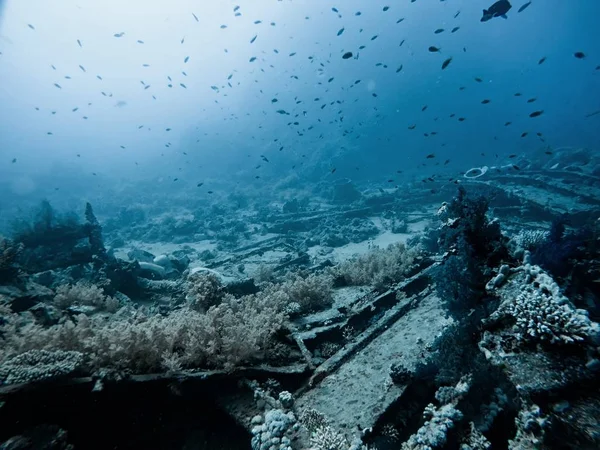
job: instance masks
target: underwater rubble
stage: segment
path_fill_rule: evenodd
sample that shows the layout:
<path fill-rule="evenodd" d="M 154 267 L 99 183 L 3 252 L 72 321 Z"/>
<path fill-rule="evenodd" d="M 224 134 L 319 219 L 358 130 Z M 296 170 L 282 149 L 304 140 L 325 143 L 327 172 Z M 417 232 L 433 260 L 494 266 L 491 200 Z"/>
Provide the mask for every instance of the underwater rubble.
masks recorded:
<path fill-rule="evenodd" d="M 189 448 L 202 442 L 205 448 L 298 449 L 591 449 L 600 447 L 600 393 L 598 382 L 600 367 L 600 185 L 597 174 L 572 169 L 586 159 L 573 157 L 567 165 L 557 152 L 543 168 L 518 160 L 519 172 L 487 168 L 455 185 L 408 186 L 400 192 L 361 189 L 346 182 L 334 187 L 329 203 L 287 199 L 276 207 L 248 202 L 243 212 L 249 220 L 231 219 L 229 205 L 219 211 L 179 211 L 149 220 L 122 211 L 120 218 L 97 219 L 90 204 L 85 205 L 84 220 L 73 214 L 60 215 L 45 201 L 30 221 L 22 221 L 12 236 L 0 239 L 0 441 L 4 448 L 22 448 L 41 439 L 48 448 Z"/>

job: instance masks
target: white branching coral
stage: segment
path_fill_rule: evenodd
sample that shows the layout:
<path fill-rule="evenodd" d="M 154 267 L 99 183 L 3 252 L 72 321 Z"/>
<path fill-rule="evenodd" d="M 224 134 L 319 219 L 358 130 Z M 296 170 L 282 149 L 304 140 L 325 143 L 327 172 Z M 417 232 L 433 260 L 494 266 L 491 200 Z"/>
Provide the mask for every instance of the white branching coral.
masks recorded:
<path fill-rule="evenodd" d="M 310 432 L 314 432 L 319 428 L 327 426 L 327 421 L 326 416 L 322 413 L 312 408 L 306 408 L 300 416 L 300 421 Z"/>
<path fill-rule="evenodd" d="M 448 432 L 454 427 L 456 422 L 461 420 L 463 416 L 456 406 L 460 399 L 467 393 L 470 386 L 471 380 L 470 376 L 462 378 L 454 388 L 442 387 L 436 394 L 436 399 L 441 402 L 449 402 L 438 407 L 430 403 L 425 409 L 423 414 L 425 421 L 418 431 L 402 444 L 401 450 L 431 450 L 443 447 L 446 442 Z"/>
<path fill-rule="evenodd" d="M 349 448 L 350 444 L 344 435 L 329 426 L 322 427 L 319 427 L 311 434 L 310 443 L 312 450 L 346 450 Z"/>
<path fill-rule="evenodd" d="M 507 297 L 496 312 L 492 315 L 492 319 L 505 316 L 511 316 L 514 320 L 513 329 L 519 342 L 528 343 L 545 342 L 553 344 L 568 344 L 581 343 L 587 341 L 596 342 L 600 336 L 600 325 L 589 319 L 587 311 L 575 308 L 571 302 L 562 294 L 559 287 L 554 280 L 539 267 L 527 264 L 523 268 L 525 275 L 525 281 L 520 287 L 520 293 L 515 297 Z"/>
<path fill-rule="evenodd" d="M 533 250 L 541 244 L 548 238 L 549 232 L 544 230 L 520 230 L 517 234 L 512 237 L 508 245 L 514 245 L 518 248 L 524 250 Z"/>
<path fill-rule="evenodd" d="M 16 384 L 33 382 L 70 374 L 76 370 L 83 362 L 83 354 L 75 351 L 62 351 L 32 350 L 14 357 L 0 365 L 0 384 Z"/>

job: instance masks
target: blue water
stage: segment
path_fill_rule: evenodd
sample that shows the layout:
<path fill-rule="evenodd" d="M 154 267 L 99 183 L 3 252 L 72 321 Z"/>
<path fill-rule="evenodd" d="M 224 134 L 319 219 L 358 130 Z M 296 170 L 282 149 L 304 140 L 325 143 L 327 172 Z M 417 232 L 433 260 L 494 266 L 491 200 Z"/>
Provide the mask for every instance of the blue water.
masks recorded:
<path fill-rule="evenodd" d="M 597 1 L 534 0 L 521 14 L 516 11 L 525 1 L 515 1 L 507 17 L 480 23 L 483 8 L 490 7 L 491 0 L 343 1 L 336 2 L 255 0 L 248 3 L 220 2 L 109 0 L 104 2 L 84 1 L 7 0 L 0 8 L 0 211 L 10 212 L 46 197 L 55 204 L 103 199 L 128 186 L 146 193 L 185 192 L 200 198 L 212 190 L 225 193 L 252 186 L 260 190 L 292 175 L 302 184 L 341 178 L 374 182 L 405 182 L 434 173 L 448 159 L 447 171 L 458 173 L 474 166 L 490 165 L 509 154 L 529 153 L 545 146 L 599 148 L 600 115 L 584 117 L 600 108 L 600 33 L 597 27 L 600 5 Z M 443 71 L 440 65 L 451 56 L 451 64 Z M 427 51 L 431 45 L 441 48 L 440 54 Z M 541 110 L 543 115 L 530 119 L 529 113 Z M 584 52 L 585 58 L 575 58 L 574 52 Z M 341 58 L 349 50 L 355 57 Z"/>

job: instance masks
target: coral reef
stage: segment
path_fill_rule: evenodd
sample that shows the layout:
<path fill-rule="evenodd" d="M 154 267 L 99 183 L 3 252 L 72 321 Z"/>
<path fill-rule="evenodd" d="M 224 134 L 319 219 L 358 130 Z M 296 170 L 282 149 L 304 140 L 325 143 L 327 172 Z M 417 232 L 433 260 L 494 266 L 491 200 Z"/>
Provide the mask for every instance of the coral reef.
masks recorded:
<path fill-rule="evenodd" d="M 273 409 L 266 412 L 263 424 L 260 416 L 253 421 L 255 425 L 252 430 L 253 437 L 251 442 L 252 450 L 291 450 L 291 440 L 285 435 L 296 422 L 296 418 L 292 412 L 285 413 L 282 409 Z"/>
<path fill-rule="evenodd" d="M 0 237 L 0 282 L 7 282 L 13 280 L 18 273 L 18 259 L 24 245 L 15 243 L 1 236 Z"/>
<path fill-rule="evenodd" d="M 219 306 L 213 306 L 205 314 L 184 307 L 166 316 L 136 313 L 130 317 L 124 314 L 107 321 L 102 318 L 82 315 L 50 327 L 44 327 L 24 318 L 10 317 L 0 336 L 2 347 L 1 362 L 31 350 L 76 351 L 84 353 L 91 370 L 103 368 L 112 368 L 143 373 L 160 370 L 166 359 L 172 369 L 174 360 L 183 368 L 219 367 L 229 369 L 254 359 L 263 359 L 273 337 L 286 324 L 285 306 L 278 297 L 267 293 L 235 299 L 229 295 Z"/>
<path fill-rule="evenodd" d="M 394 283 L 400 282 L 414 266 L 417 255 L 416 251 L 412 250 L 401 243 L 391 244 L 386 249 L 375 248 L 371 249 L 368 253 L 358 256 L 335 267 L 333 273 L 345 283 L 349 285 L 371 285 L 381 289 Z"/>
<path fill-rule="evenodd" d="M 223 284 L 216 274 L 207 271 L 196 271 L 187 276 L 187 291 L 186 300 L 190 308 L 200 311 L 206 311 L 212 306 L 216 306 L 221 303 L 225 295 L 225 290 Z"/>
<path fill-rule="evenodd" d="M 543 415 L 539 406 L 534 404 L 522 409 L 515 420 L 517 431 L 516 435 L 513 439 L 509 441 L 509 450 L 536 450 L 546 448 L 544 444 L 544 438 L 546 430 L 549 426 L 548 419 Z"/>
<path fill-rule="evenodd" d="M 553 279 L 538 266 L 526 264 L 521 268 L 524 276 L 523 283 L 519 285 L 518 295 L 506 298 L 489 318 L 491 322 L 510 317 L 514 323 L 513 328 L 514 335 L 519 343 L 577 344 L 586 343 L 594 344 L 600 342 L 600 325 L 590 320 L 587 311 L 575 308 L 572 304 L 561 292 L 560 288 Z"/>
<path fill-rule="evenodd" d="M 484 306 L 485 286 L 493 268 L 498 266 L 508 255 L 506 240 L 502 235 L 497 221 L 489 220 L 487 216 L 489 201 L 484 196 L 469 197 L 464 187 L 459 187 L 457 195 L 450 203 L 442 205 L 437 214 L 443 223 L 439 240 L 441 249 L 448 253 L 438 272 L 437 287 L 440 298 L 444 301 L 450 313 L 460 319 L 470 310 L 479 306 Z"/>
<path fill-rule="evenodd" d="M 31 350 L 18 355 L 0 364 L 0 384 L 12 384 L 29 383 L 71 374 L 81 366 L 83 361 L 83 354 L 75 351 L 47 350 Z"/>
<path fill-rule="evenodd" d="M 468 392 L 470 385 L 470 381 L 468 377 L 459 381 L 456 386 L 452 387 L 441 388 L 436 394 L 436 399 L 440 402 L 440 406 L 436 406 L 432 404 L 427 405 L 423 413 L 423 417 L 425 421 L 418 431 L 414 434 L 405 442 L 401 446 L 402 450 L 428 450 L 438 448 L 442 448 L 446 442 L 448 433 L 455 425 L 459 421 L 463 418 L 463 414 L 456 407 L 460 399 Z"/>
<path fill-rule="evenodd" d="M 75 305 L 84 305 L 91 306 L 98 309 L 114 313 L 119 309 L 120 305 L 118 300 L 104 294 L 103 289 L 86 281 L 81 280 L 73 285 L 61 285 L 56 288 L 56 294 L 54 297 L 54 304 L 59 308 L 64 310 Z"/>

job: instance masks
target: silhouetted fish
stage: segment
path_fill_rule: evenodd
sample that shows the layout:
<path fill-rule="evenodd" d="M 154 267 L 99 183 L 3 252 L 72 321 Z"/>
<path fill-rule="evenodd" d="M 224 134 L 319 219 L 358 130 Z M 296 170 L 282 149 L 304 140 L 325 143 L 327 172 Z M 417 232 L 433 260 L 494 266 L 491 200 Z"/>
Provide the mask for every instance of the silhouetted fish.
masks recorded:
<path fill-rule="evenodd" d="M 507 18 L 506 13 L 513 7 L 508 0 L 499 0 L 496 2 L 486 10 L 485 8 L 483 11 L 483 15 L 480 21 L 483 22 L 489 21 L 491 19 L 496 17 L 500 17 Z"/>

